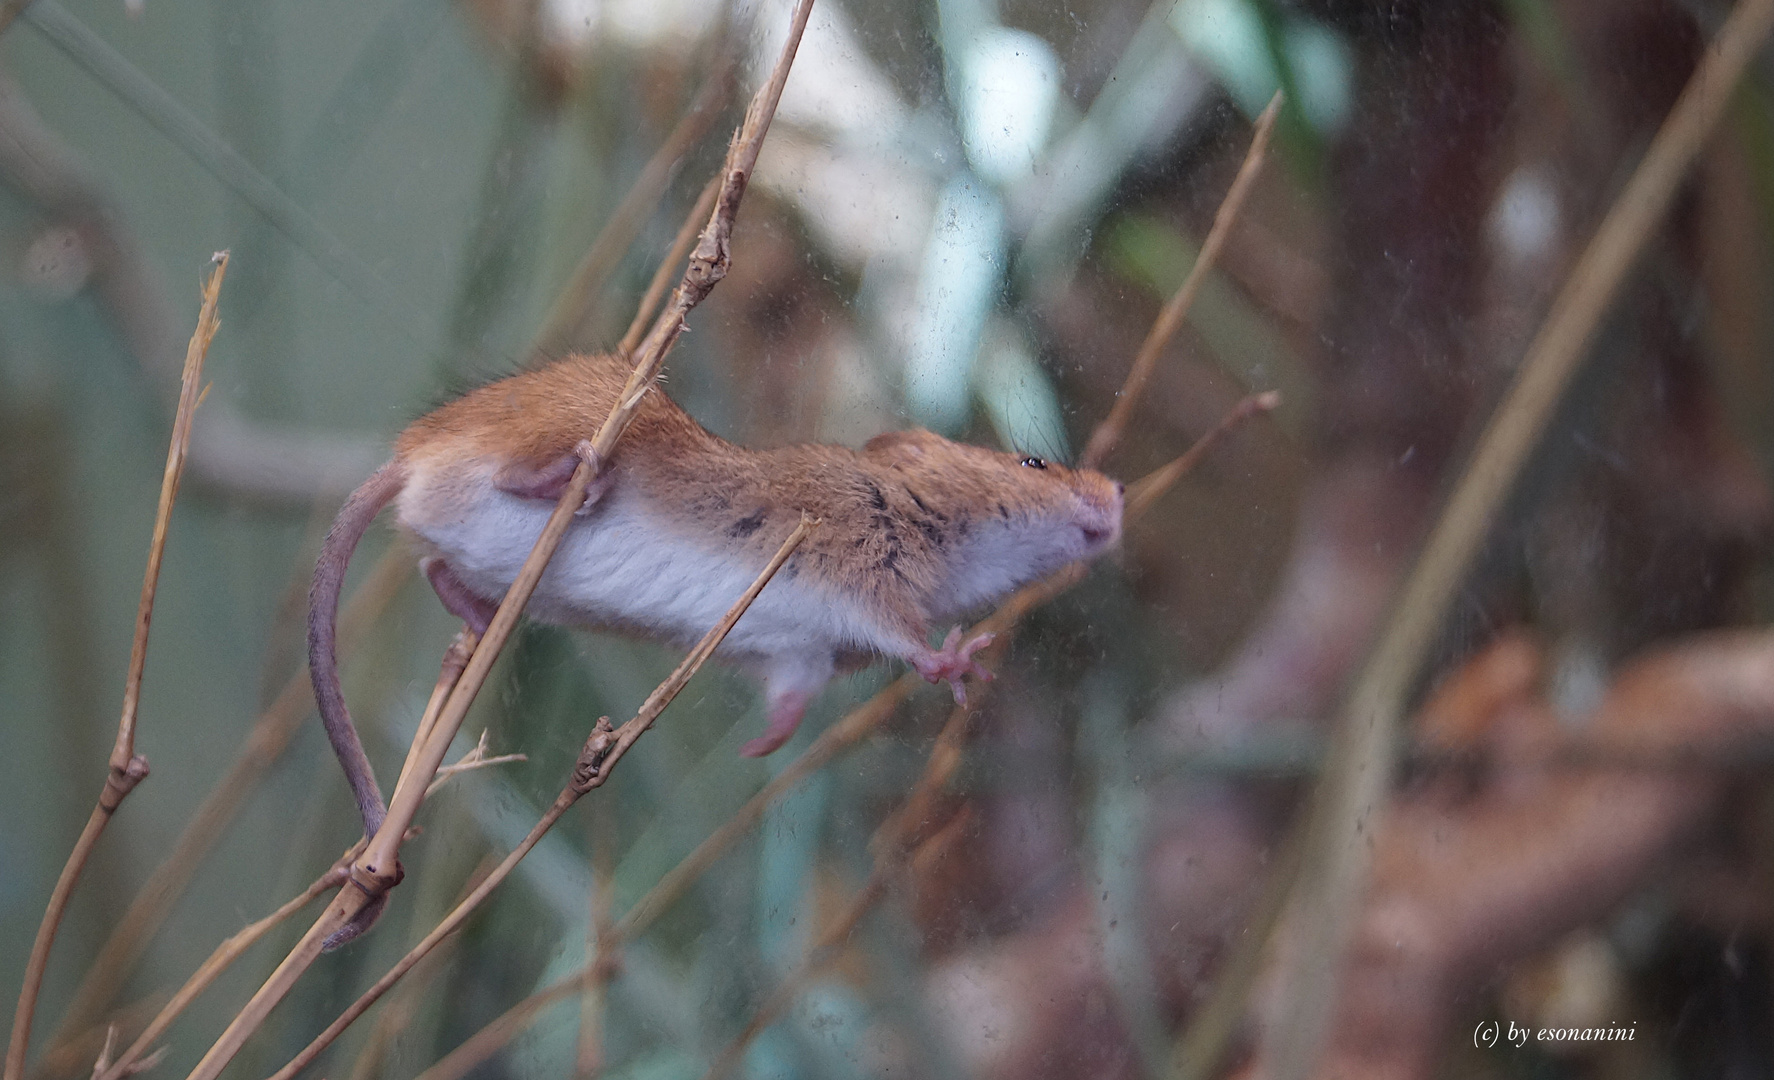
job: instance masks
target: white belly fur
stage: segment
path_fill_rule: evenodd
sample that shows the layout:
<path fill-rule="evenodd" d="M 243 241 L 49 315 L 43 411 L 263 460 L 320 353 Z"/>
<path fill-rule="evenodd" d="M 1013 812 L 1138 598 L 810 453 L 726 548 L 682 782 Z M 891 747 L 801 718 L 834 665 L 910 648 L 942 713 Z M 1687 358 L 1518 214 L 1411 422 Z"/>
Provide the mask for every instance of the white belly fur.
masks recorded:
<path fill-rule="evenodd" d="M 570 526 L 527 608 L 530 616 L 549 622 L 593 627 L 632 626 L 688 646 L 715 625 L 763 569 L 763 565 L 742 565 L 703 542 L 662 527 L 634 494 L 617 489 Z M 443 556 L 465 586 L 496 603 L 517 574 L 552 510 L 552 504 L 499 491 L 484 477 L 448 476 L 448 493 L 429 483 L 430 470 L 417 470 L 397 502 L 400 520 L 432 553 Z M 725 641 L 720 651 L 736 659 L 782 659 L 796 654 L 810 659 L 842 650 L 901 654 L 908 643 L 883 639 L 878 621 L 866 620 L 848 599 L 788 577 L 787 566 L 765 588 Z"/>

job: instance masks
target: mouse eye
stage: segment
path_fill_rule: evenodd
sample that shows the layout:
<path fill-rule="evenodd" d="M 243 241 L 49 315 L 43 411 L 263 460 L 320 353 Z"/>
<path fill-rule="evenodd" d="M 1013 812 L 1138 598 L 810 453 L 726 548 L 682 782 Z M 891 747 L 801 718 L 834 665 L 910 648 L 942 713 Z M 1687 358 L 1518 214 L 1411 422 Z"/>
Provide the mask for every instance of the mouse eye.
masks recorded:
<path fill-rule="evenodd" d="M 1030 455 L 1020 459 L 1019 464 L 1024 467 L 1046 470 L 1047 466 L 1047 462 L 1043 459 L 1037 456 Z"/>

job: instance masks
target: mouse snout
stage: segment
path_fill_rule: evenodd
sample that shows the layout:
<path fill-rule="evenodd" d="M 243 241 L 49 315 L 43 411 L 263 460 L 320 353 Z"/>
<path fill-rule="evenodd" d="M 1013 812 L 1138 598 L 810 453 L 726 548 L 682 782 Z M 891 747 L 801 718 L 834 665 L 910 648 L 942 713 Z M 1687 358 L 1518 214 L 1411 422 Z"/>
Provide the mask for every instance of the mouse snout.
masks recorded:
<path fill-rule="evenodd" d="M 1078 524 L 1088 546 L 1094 551 L 1111 546 L 1119 539 L 1124 499 L 1124 484 L 1104 478 L 1081 493 L 1081 506 Z"/>

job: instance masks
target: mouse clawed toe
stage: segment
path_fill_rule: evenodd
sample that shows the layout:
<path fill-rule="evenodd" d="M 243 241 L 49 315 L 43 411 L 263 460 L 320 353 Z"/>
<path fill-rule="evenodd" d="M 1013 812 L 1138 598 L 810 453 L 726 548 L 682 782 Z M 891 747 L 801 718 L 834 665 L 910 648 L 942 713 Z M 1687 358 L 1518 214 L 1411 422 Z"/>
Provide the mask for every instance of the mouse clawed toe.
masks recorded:
<path fill-rule="evenodd" d="M 964 677 L 970 675 L 983 681 L 992 681 L 995 675 L 973 659 L 974 654 L 991 644 L 995 639 L 995 633 L 982 633 L 962 644 L 960 640 L 963 630 L 957 626 L 946 635 L 941 650 L 927 650 L 911 659 L 912 664 L 922 677 L 933 684 L 945 680 L 949 681 L 956 705 L 966 706 L 966 696 L 963 681 Z"/>

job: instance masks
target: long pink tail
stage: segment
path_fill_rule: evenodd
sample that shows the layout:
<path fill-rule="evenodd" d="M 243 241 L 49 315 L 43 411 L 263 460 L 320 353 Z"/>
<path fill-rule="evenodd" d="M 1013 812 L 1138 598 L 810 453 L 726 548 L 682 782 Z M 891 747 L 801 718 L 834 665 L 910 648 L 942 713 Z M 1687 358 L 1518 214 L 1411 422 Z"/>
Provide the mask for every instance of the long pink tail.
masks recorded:
<path fill-rule="evenodd" d="M 386 806 L 343 697 L 336 659 L 336 622 L 343 581 L 352 553 L 378 512 L 400 492 L 406 480 L 406 469 L 397 458 L 381 467 L 348 497 L 322 544 L 311 589 L 308 628 L 310 671 L 321 720 L 358 803 L 366 838 L 373 836 L 386 816 Z"/>

